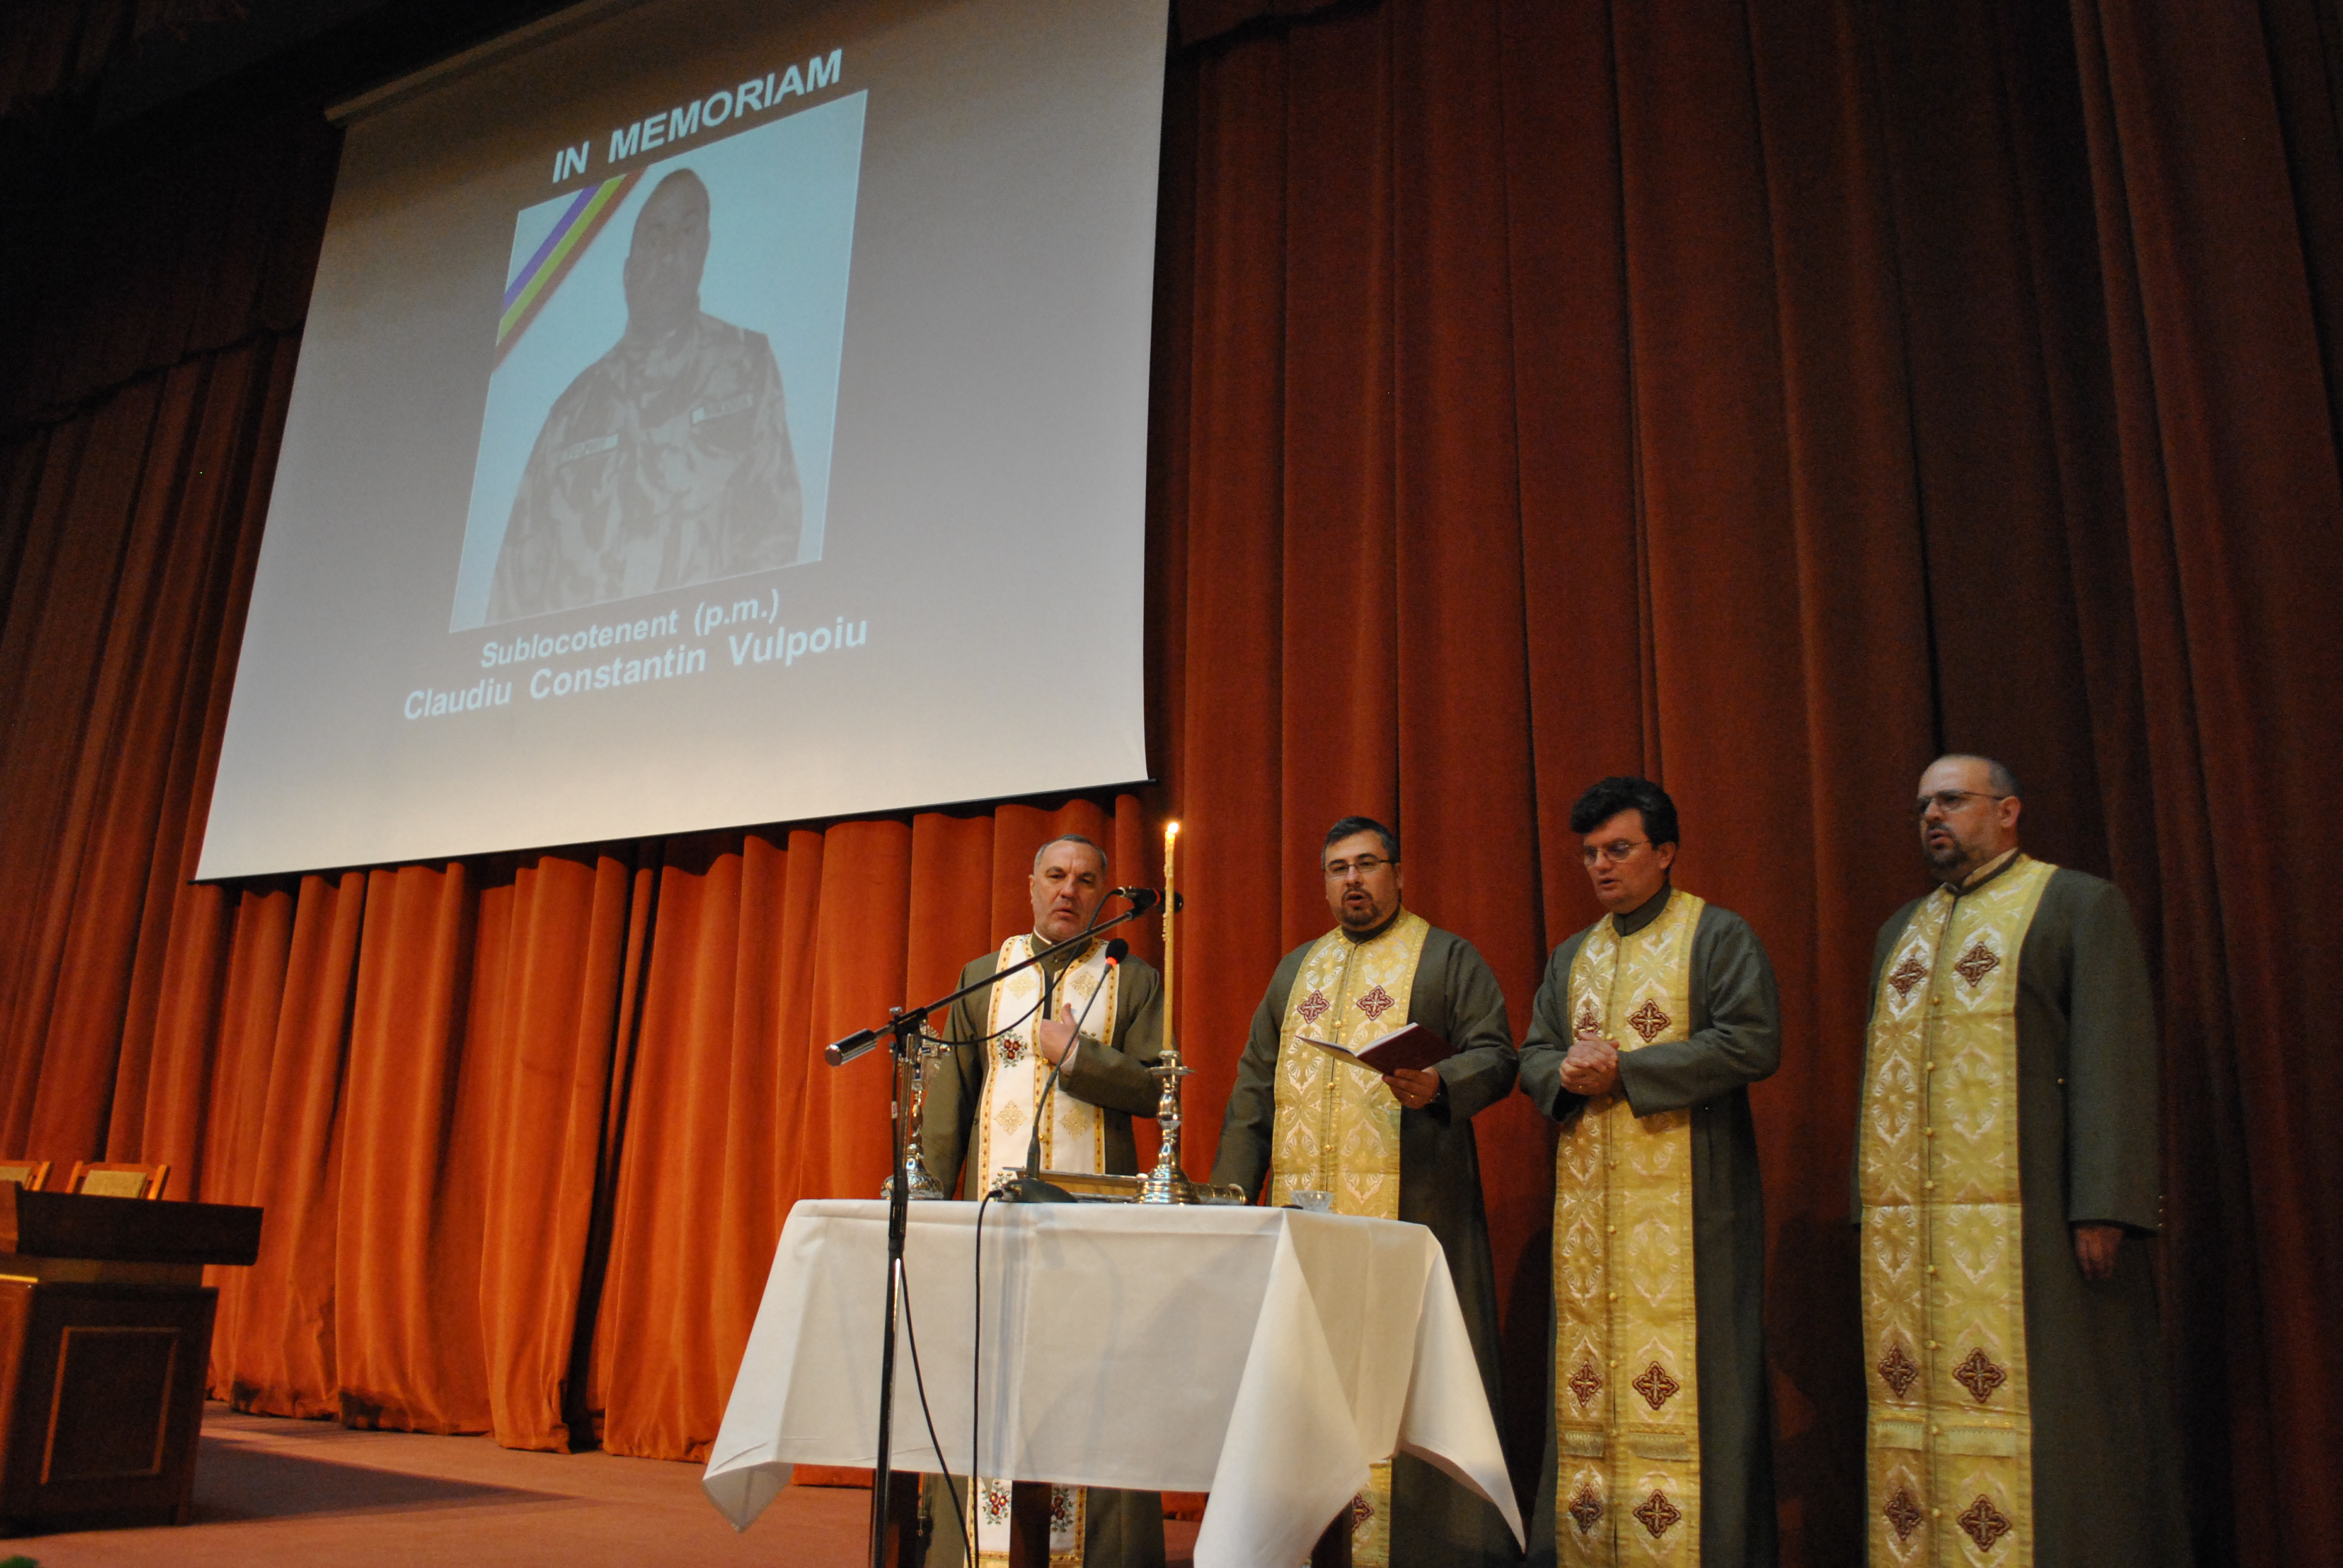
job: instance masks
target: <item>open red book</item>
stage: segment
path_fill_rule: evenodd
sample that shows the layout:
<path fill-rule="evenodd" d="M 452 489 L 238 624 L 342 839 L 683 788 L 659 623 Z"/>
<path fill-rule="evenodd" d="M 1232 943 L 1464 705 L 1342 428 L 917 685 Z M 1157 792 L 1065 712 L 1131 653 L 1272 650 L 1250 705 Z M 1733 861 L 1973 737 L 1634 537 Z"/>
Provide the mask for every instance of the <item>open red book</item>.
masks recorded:
<path fill-rule="evenodd" d="M 1298 1038 L 1379 1073 L 1387 1074 L 1400 1069 L 1423 1070 L 1454 1054 L 1454 1048 L 1437 1033 L 1420 1024 L 1409 1023 L 1355 1050 L 1305 1034 Z"/>

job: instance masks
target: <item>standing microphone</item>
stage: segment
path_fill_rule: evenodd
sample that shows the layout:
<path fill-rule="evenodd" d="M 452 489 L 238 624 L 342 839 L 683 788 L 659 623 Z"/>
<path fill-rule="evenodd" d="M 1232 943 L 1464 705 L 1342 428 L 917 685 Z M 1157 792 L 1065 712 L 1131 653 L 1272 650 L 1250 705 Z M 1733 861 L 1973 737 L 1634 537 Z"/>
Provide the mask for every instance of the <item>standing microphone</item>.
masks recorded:
<path fill-rule="evenodd" d="M 1062 1202 L 1077 1201 L 1061 1188 L 1040 1180 L 1041 1135 L 1051 1097 L 1057 1086 L 1063 1064 L 1063 1057 L 1053 1064 L 1039 1100 L 1023 1172 L 1006 1197 L 1011 1201 L 1041 1202 Z M 1129 942 L 1120 938 L 1108 940 L 1103 955 L 1108 972 L 1111 976 L 1129 951 Z M 1090 1010 L 1105 987 L 1104 980 L 1091 991 L 1075 1022 L 1074 1040 L 1069 1043 L 1068 1055 L 1075 1049 Z M 1049 990 L 1048 978 L 1044 974 L 1045 1000 Z"/>
<path fill-rule="evenodd" d="M 1111 895 L 1127 900 L 1132 904 L 1131 915 L 1142 915 L 1161 902 L 1161 894 L 1155 890 L 1143 887 L 1121 887 L 1111 890 Z"/>

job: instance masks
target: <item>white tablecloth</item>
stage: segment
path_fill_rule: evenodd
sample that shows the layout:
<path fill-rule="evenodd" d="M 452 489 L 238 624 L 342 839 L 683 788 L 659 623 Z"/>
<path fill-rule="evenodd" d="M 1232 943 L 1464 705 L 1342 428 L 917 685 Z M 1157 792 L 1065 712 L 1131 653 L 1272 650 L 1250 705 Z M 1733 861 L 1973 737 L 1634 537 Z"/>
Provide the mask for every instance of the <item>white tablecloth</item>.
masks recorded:
<path fill-rule="evenodd" d="M 1428 1460 L 1492 1502 L 1521 1539 L 1522 1523 L 1445 1260 L 1431 1233 L 1418 1225 L 1254 1208 L 1111 1204 L 994 1205 L 983 1221 L 981 1470 L 1026 1481 L 1212 1493 L 1195 1550 L 1196 1568 L 1293 1568 L 1376 1462 L 1403 1449 Z M 787 1224 L 703 1483 L 736 1528 L 747 1528 L 800 1462 L 870 1466 L 876 1462 L 876 1396 L 885 1289 L 885 1204 L 876 1201 L 800 1201 Z M 928 1403 L 946 1462 L 956 1476 L 970 1470 L 971 1318 L 977 1205 L 933 1201 L 912 1204 L 905 1264 Z M 940 1468 L 913 1374 L 909 1335 L 900 1335 L 891 1467 L 933 1473 Z"/>

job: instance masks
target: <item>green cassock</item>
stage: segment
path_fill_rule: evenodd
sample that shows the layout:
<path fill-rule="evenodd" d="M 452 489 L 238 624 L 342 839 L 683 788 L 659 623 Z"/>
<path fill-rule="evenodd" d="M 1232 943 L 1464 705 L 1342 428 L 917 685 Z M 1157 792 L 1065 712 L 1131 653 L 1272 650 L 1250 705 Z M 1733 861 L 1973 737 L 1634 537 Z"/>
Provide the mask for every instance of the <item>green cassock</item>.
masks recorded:
<path fill-rule="evenodd" d="M 1424 1111 L 1402 1109 L 1399 1218 L 1431 1229 L 1443 1249 L 1493 1415 L 1502 1422 L 1496 1289 L 1472 1118 L 1512 1091 L 1517 1065 L 1501 989 L 1483 957 L 1463 939 L 1433 927 L 1426 936 L 1410 997 L 1408 1019 L 1445 1038 L 1456 1052 L 1438 1067 L 1443 1094 Z M 1391 1561 L 1394 1567 L 1518 1561 L 1513 1536 L 1493 1507 L 1428 1463 L 1403 1452 L 1393 1460 Z M 1222 1129 L 1212 1181 L 1240 1186 L 1256 1201 L 1271 1171 L 1280 1032 L 1296 976 L 1313 943 L 1305 943 L 1282 960 L 1254 1017 Z"/>
<path fill-rule="evenodd" d="M 1131 1119 L 1153 1115 L 1160 1096 L 1160 1081 L 1147 1071 L 1161 1052 L 1162 990 L 1160 972 L 1135 956 L 1121 960 L 1112 1046 L 1086 1036 L 1061 1075 L 1057 1091 L 1099 1107 L 1102 1112 L 1105 1173 L 1133 1174 L 1139 1171 Z M 989 1032 L 989 991 L 955 1002 L 943 1032 L 955 1047 L 928 1065 L 920 1144 L 930 1173 L 940 1186 L 973 1201 L 984 1195 L 989 1175 L 962 1166 L 990 1056 L 981 1039 Z M 1089 1488 L 1085 1505 L 1084 1568 L 1161 1568 L 1165 1553 L 1160 1493 Z M 923 1490 L 930 1568 L 956 1568 L 966 1561 L 960 1532 L 935 1505 L 943 1502 L 940 1483 L 931 1480 Z M 999 963 L 996 951 L 964 965 L 960 982 L 963 987 L 990 977 Z M 1052 991 L 1074 953 L 1041 964 Z"/>
<path fill-rule="evenodd" d="M 2146 1248 L 2126 1244 L 2114 1280 L 2087 1282 L 2075 1259 L 2070 1225 L 2111 1222 L 2144 1237 L 2160 1229 L 2158 1047 L 2149 978 L 2126 901 L 2109 881 L 2063 867 L 2052 873 L 2019 950 L 2016 1019 L 2025 1334 L 2030 1394 L 2035 1568 L 2156 1568 L 2189 1563 L 2191 1551 L 2163 1371 L 2157 1295 Z M 1875 950 L 1872 997 L 1875 1011 L 1881 975 L 1918 900 L 1883 925 Z M 1986 886 L 2015 859 L 1961 890 L 1965 896 Z"/>
<path fill-rule="evenodd" d="M 1772 1074 L 1780 1059 L 1779 1010 L 1774 974 L 1759 939 L 1742 918 L 1711 902 L 1702 910 L 1689 962 L 1692 1015 L 1690 1038 L 1622 1053 L 1619 1080 L 1629 1107 L 1638 1117 L 1690 1108 L 1700 1459 L 1701 1563 L 1707 1568 L 1771 1565 L 1776 1555 L 1770 1408 L 1763 1330 L 1765 1231 L 1762 1189 L 1747 1086 Z M 1542 1112 L 1561 1122 L 1574 1116 L 1586 1101 L 1562 1086 L 1561 1069 L 1574 1038 L 1568 999 L 1570 970 L 1592 927 L 1562 942 L 1550 959 L 1521 1055 L 1521 1087 Z M 1545 1410 L 1545 1444 L 1530 1529 L 1530 1563 L 1551 1565 L 1556 1559 L 1558 1447 L 1552 1401 Z M 1615 921 L 1621 935 L 1632 935 L 1659 918 L 1673 892 L 1671 888 Z"/>

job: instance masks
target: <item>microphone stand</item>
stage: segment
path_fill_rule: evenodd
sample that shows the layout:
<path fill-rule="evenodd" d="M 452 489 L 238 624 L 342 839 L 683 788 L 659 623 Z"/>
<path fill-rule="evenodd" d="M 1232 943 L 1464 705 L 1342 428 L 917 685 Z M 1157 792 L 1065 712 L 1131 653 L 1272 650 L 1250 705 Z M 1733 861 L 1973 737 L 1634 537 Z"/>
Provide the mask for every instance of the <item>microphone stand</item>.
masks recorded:
<path fill-rule="evenodd" d="M 888 1278 L 881 1358 L 877 1451 L 873 1472 L 870 1545 L 870 1568 L 889 1568 L 886 1534 L 891 1503 L 891 1427 L 897 1329 L 903 1279 L 903 1258 L 910 1193 L 901 1175 L 912 1131 L 908 1126 L 909 1081 L 916 1049 L 910 1042 L 924 1030 L 926 1018 L 1014 974 L 1090 940 L 1099 931 L 1139 919 L 1153 907 L 1153 898 L 1133 900 L 1135 907 L 1102 923 L 1095 919 L 1078 934 L 1032 954 L 1021 962 L 914 1010 L 892 1008 L 886 1024 L 852 1032 L 826 1047 L 823 1054 L 830 1066 L 843 1066 L 887 1040 L 893 1060 L 894 1082 L 890 1113 L 892 1169 L 896 1176 L 888 1191 Z"/>
<path fill-rule="evenodd" d="M 858 1030 L 824 1047 L 824 1060 L 832 1067 L 843 1066 L 864 1054 L 891 1036 L 899 1043 L 917 1032 L 920 1020 L 1026 969 L 1031 968 L 1071 949 L 1084 945 L 1096 934 L 1143 917 L 1155 906 L 1152 898 L 1111 919 L 1094 922 L 1066 940 L 1033 952 L 1026 960 L 954 991 L 921 1008 L 909 1011 L 891 1007 L 888 1021 L 873 1028 Z"/>

